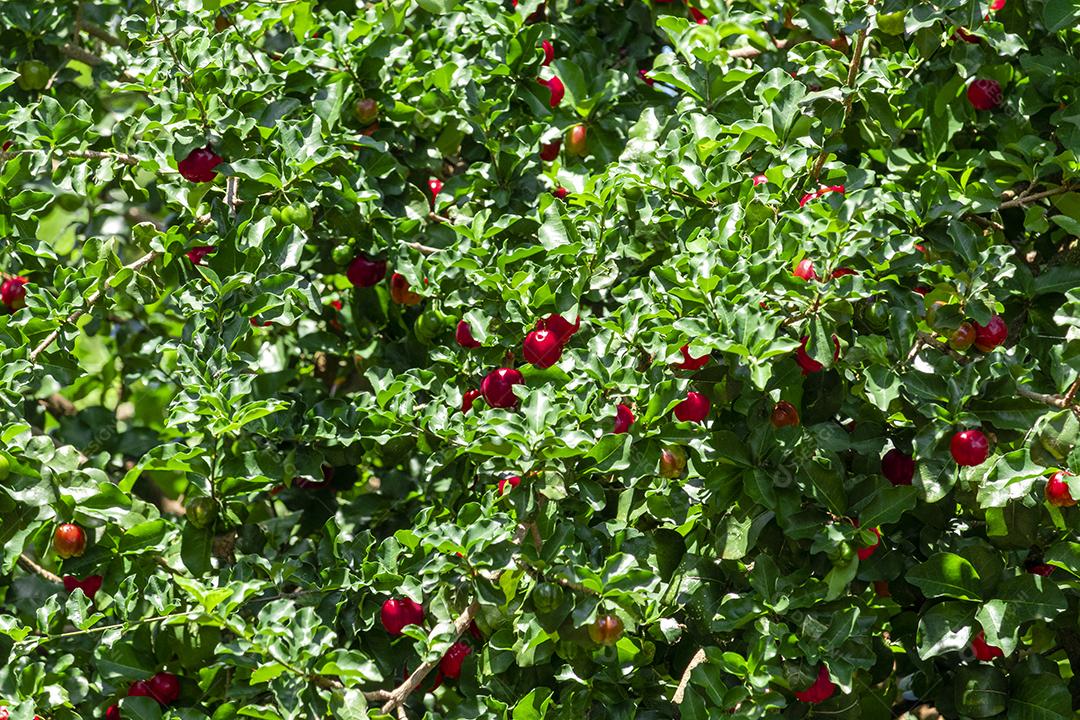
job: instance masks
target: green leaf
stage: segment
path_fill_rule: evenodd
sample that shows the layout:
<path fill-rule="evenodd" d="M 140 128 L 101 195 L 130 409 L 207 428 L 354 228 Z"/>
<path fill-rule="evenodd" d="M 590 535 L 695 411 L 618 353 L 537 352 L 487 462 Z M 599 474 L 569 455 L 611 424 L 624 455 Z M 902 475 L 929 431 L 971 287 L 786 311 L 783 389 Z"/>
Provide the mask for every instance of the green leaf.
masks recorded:
<path fill-rule="evenodd" d="M 925 562 L 911 568 L 906 576 L 907 581 L 917 586 L 928 597 L 949 597 L 965 600 L 980 600 L 979 575 L 971 563 L 959 555 L 941 552 L 933 555 Z"/>

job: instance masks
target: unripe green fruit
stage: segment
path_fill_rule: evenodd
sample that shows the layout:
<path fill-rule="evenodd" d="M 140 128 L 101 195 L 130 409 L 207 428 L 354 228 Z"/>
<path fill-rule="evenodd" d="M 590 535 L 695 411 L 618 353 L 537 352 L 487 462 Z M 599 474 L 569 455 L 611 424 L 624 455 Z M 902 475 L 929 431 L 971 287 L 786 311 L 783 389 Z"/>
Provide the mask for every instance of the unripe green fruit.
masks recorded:
<path fill-rule="evenodd" d="M 280 212 L 281 221 L 287 224 L 293 225 L 303 230 L 309 230 L 313 224 L 313 214 L 311 208 L 303 202 L 295 202 L 284 208 Z"/>
<path fill-rule="evenodd" d="M 16 80 L 17 85 L 24 91 L 39 91 L 45 89 L 48 83 L 51 73 L 47 65 L 40 61 L 36 60 L 27 60 L 19 64 L 17 68 L 19 76 Z"/>
<path fill-rule="evenodd" d="M 562 605 L 563 599 L 563 592 L 561 587 L 553 583 L 543 582 L 537 585 L 533 590 L 531 594 L 533 605 L 537 612 L 544 614 L 552 612 L 556 610 Z"/>
<path fill-rule="evenodd" d="M 347 265 L 353 260 L 355 253 L 351 246 L 348 244 L 343 243 L 334 247 L 332 251 L 332 259 L 335 264 L 340 265 Z"/>
<path fill-rule="evenodd" d="M 887 330 L 889 321 L 889 310 L 888 306 L 884 301 L 878 300 L 872 300 L 863 306 L 862 313 L 862 319 L 869 329 L 875 332 L 882 332 Z"/>
<path fill-rule="evenodd" d="M 190 523 L 197 528 L 203 529 L 211 525 L 217 516 L 217 505 L 213 498 L 202 496 L 193 499 L 186 504 L 186 515 Z"/>
<path fill-rule="evenodd" d="M 877 24 L 879 29 L 886 35 L 898 36 L 904 34 L 905 30 L 906 9 L 894 12 L 878 14 L 877 19 Z"/>
<path fill-rule="evenodd" d="M 432 309 L 428 309 L 421 313 L 414 322 L 413 328 L 416 339 L 421 343 L 425 345 L 430 344 L 437 335 L 445 328 L 445 324 L 439 314 Z"/>
<path fill-rule="evenodd" d="M 227 702 L 219 706 L 214 712 L 211 720 L 231 720 L 237 716 L 237 709 L 235 703 Z"/>
<path fill-rule="evenodd" d="M 845 565 L 850 562 L 854 554 L 854 550 L 850 542 L 843 541 L 826 553 L 834 565 Z"/>

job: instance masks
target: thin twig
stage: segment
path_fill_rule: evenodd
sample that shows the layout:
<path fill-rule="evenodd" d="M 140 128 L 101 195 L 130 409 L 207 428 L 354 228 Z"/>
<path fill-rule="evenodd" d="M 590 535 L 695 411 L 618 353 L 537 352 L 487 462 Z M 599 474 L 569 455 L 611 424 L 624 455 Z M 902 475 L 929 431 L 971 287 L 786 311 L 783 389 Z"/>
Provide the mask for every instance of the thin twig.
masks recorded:
<path fill-rule="evenodd" d="M 59 327 L 48 335 L 40 344 L 31 351 L 27 358 L 31 364 L 36 364 L 38 356 L 57 340 L 64 325 L 73 324 L 89 311 L 104 295 L 110 281 L 116 275 L 112 275 L 103 282 L 101 287 L 88 298 L 85 306 L 71 313 Z M 156 250 L 151 252 L 123 267 L 137 273 L 144 267 L 154 261 L 159 256 Z"/>
<path fill-rule="evenodd" d="M 1051 196 L 1071 191 L 1074 187 L 1066 184 L 1052 189 L 1028 195 L 1023 194 L 1010 200 L 1003 202 L 999 205 L 999 209 L 1005 209 L 1022 206 Z"/>
<path fill-rule="evenodd" d="M 971 358 L 955 350 L 946 343 L 941 341 L 932 335 L 920 332 L 919 337 L 923 342 L 924 345 L 928 345 L 948 354 L 961 364 L 966 364 L 971 362 Z"/>
<path fill-rule="evenodd" d="M 676 705 L 680 705 L 684 699 L 686 687 L 688 686 L 692 670 L 706 661 L 706 654 L 704 648 L 699 648 L 689 661 L 681 677 L 671 702 Z"/>
<path fill-rule="evenodd" d="M 1063 409 L 1070 405 L 1065 395 L 1060 395 L 1046 394 L 1033 391 L 1022 385 L 1018 385 L 1017 390 L 1018 394 L 1031 400 L 1055 407 Z"/>
<path fill-rule="evenodd" d="M 62 578 L 51 572 L 38 564 L 27 555 L 21 552 L 17 559 L 17 564 L 28 572 L 36 575 L 50 582 L 58 584 L 62 584 Z"/>
<path fill-rule="evenodd" d="M 100 26 L 84 19 L 80 19 L 77 24 L 78 29 L 114 47 L 123 47 L 125 43 L 118 37 L 109 32 Z"/>
<path fill-rule="evenodd" d="M 850 65 L 846 84 L 849 92 L 843 101 L 844 112 L 839 127 L 831 134 L 830 138 L 841 131 L 852 109 L 854 98 L 854 91 L 863 56 L 867 36 L 869 29 L 869 24 L 859 31 L 857 38 Z M 816 186 L 821 172 L 829 154 L 828 148 L 823 146 L 822 150 L 814 164 L 810 174 L 810 186 Z M 869 0 L 868 6 L 874 5 L 875 0 Z"/>

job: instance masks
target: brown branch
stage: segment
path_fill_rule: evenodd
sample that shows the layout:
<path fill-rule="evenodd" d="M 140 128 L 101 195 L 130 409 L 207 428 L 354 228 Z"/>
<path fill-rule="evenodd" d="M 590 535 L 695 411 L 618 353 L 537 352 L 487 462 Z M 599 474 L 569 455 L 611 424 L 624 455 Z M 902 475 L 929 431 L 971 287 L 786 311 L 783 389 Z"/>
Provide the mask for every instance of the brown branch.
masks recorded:
<path fill-rule="evenodd" d="M 948 354 L 961 364 L 966 364 L 971 362 L 971 358 L 955 350 L 946 343 L 929 334 L 920 332 L 919 337 L 923 342 L 924 345 L 928 345 Z"/>
<path fill-rule="evenodd" d="M 1064 409 L 1070 405 L 1066 395 L 1060 395 L 1046 394 L 1033 391 L 1022 385 L 1018 385 L 1017 390 L 1018 394 L 1031 400 L 1055 407 Z"/>
<path fill-rule="evenodd" d="M 80 18 L 77 25 L 78 29 L 96 38 L 109 45 L 116 47 L 122 47 L 126 44 L 120 38 L 114 35 L 95 23 Z"/>
<path fill-rule="evenodd" d="M 1024 194 L 1001 203 L 998 209 L 1005 209 L 1022 206 L 1051 196 L 1067 192 L 1076 189 L 1072 186 L 1067 184 L 1052 189 L 1028 195 Z"/>
<path fill-rule="evenodd" d="M 29 573 L 34 574 L 50 582 L 58 584 L 62 584 L 63 580 L 58 576 L 38 564 L 25 553 L 21 553 L 17 559 L 17 564 Z"/>
<path fill-rule="evenodd" d="M 383 714 L 389 714 L 401 705 L 407 698 L 423 681 L 432 670 L 439 665 L 441 657 L 421 664 L 405 681 L 391 692 L 389 698 L 382 708 Z M 454 623 L 454 642 L 467 630 L 479 609 L 479 604 L 474 600 L 458 617 Z"/>
<path fill-rule="evenodd" d="M 850 65 L 846 84 L 848 89 L 848 95 L 843 99 L 844 112 L 839 127 L 831 134 L 830 138 L 842 131 L 844 125 L 852 109 L 854 98 L 854 91 L 858 75 L 860 69 L 869 28 L 869 24 L 860 30 L 858 34 Z M 821 172 L 829 154 L 827 148 L 823 147 L 810 173 L 810 186 L 816 186 Z M 874 5 L 875 0 L 868 0 L 868 6 Z"/>
<path fill-rule="evenodd" d="M 675 692 L 672 698 L 672 703 L 676 705 L 680 705 L 684 699 L 686 687 L 688 686 L 692 670 L 706 661 L 706 654 L 704 648 L 699 648 L 689 661 L 681 677 Z"/>
<path fill-rule="evenodd" d="M 42 342 L 31 351 L 27 358 L 32 365 L 36 363 L 38 356 L 57 340 L 64 325 L 75 323 L 93 307 L 104 295 L 109 282 L 116 275 L 112 275 L 103 282 L 101 287 L 88 298 L 85 306 L 71 313 L 59 327 L 48 335 Z M 123 267 L 134 272 L 138 272 L 158 257 L 158 251 L 151 252 Z"/>

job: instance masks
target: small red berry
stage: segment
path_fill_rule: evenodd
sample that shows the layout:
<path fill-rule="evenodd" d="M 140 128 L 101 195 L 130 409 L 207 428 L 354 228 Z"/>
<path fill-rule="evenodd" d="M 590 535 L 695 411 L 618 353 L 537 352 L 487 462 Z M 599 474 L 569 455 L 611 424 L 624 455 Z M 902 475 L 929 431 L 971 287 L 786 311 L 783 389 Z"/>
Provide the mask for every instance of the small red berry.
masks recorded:
<path fill-rule="evenodd" d="M 428 187 L 432 196 L 432 203 L 434 203 L 435 197 L 442 191 L 443 185 L 442 181 L 437 178 L 431 178 L 428 182 Z"/>
<path fill-rule="evenodd" d="M 506 491 L 507 484 L 511 489 L 519 486 L 521 482 L 521 478 L 517 475 L 501 478 L 498 480 L 498 493 L 501 497 Z"/>
<path fill-rule="evenodd" d="M 558 138 L 551 142 L 541 145 L 541 149 L 539 154 L 541 159 L 546 162 L 552 162 L 558 157 L 561 146 L 561 138 Z"/>
<path fill-rule="evenodd" d="M 161 704 L 166 706 L 170 705 L 178 699 L 181 691 L 181 685 L 179 680 L 175 675 L 165 672 L 158 672 L 149 680 L 149 688 L 154 698 Z"/>
<path fill-rule="evenodd" d="M 481 398 L 481 391 L 477 389 L 473 389 L 465 392 L 463 395 L 461 411 L 464 415 L 470 412 L 476 399 Z"/>
<path fill-rule="evenodd" d="M 635 421 L 635 417 L 630 407 L 625 404 L 619 403 L 617 407 L 613 431 L 614 434 L 621 434 L 626 433 Z"/>
<path fill-rule="evenodd" d="M 638 74 L 641 79 L 647 85 L 651 87 L 654 85 L 654 79 L 650 78 L 648 74 L 649 70 L 644 68 L 638 70 Z"/>
<path fill-rule="evenodd" d="M 63 577 L 62 580 L 65 590 L 71 593 L 80 588 L 89 600 L 93 600 L 103 583 L 103 577 L 99 575 L 92 575 L 81 581 L 76 577 L 68 575 Z"/>
<path fill-rule="evenodd" d="M 757 186 L 762 184 L 766 184 L 768 181 L 767 177 L 763 174 L 753 175 L 752 183 L 753 181 L 753 186 Z"/>
<path fill-rule="evenodd" d="M 381 607 L 380 618 L 385 630 L 392 636 L 400 636 L 404 627 L 411 625 L 419 625 L 423 622 L 424 614 L 423 606 L 406 597 L 406 598 L 394 598 L 386 600 Z"/>
<path fill-rule="evenodd" d="M 519 401 L 513 390 L 514 385 L 524 383 L 524 378 L 518 370 L 510 368 L 501 368 L 491 372 L 482 380 L 480 390 L 485 400 L 490 407 L 499 408 L 511 408 L 517 406 Z"/>
<path fill-rule="evenodd" d="M 674 365 L 676 369 L 691 371 L 697 371 L 706 365 L 711 358 L 711 354 L 707 352 L 705 355 L 695 358 L 690 355 L 689 344 L 685 344 L 679 349 L 684 359 L 682 362 Z"/>
<path fill-rule="evenodd" d="M 580 316 L 573 325 L 559 314 L 552 314 L 537 323 L 537 329 L 543 329 L 553 333 L 559 338 L 559 343 L 565 345 L 580 328 L 581 324 Z"/>
<path fill-rule="evenodd" d="M 856 275 L 859 273 L 855 270 L 850 268 L 843 267 L 839 267 L 833 271 L 830 275 L 831 278 L 834 279 L 844 276 L 851 275 Z"/>
<path fill-rule="evenodd" d="M 105 716 L 105 720 L 121 720 L 121 715 L 118 706 L 114 704 L 108 707 Z"/>
<path fill-rule="evenodd" d="M 206 256 L 215 252 L 216 252 L 216 246 L 196 246 L 187 252 L 186 256 L 193 265 L 201 265 Z"/>
<path fill-rule="evenodd" d="M 538 77 L 538 82 L 549 89 L 550 95 L 549 104 L 551 108 L 555 108 L 559 106 L 565 94 L 565 88 L 563 82 L 557 77 L 553 77 L 547 81 Z"/>
<path fill-rule="evenodd" d="M 0 286 L 0 301 L 12 311 L 17 310 L 25 306 L 26 289 L 25 285 L 29 282 L 27 278 L 21 276 L 5 279 Z"/>
<path fill-rule="evenodd" d="M 988 322 L 986 326 L 981 325 L 977 323 L 973 323 L 975 330 L 975 348 L 983 352 L 989 352 L 999 346 L 1006 340 L 1008 333 L 1008 329 L 1006 324 L 1000 316 L 994 314 Z"/>
<path fill-rule="evenodd" d="M 80 526 L 70 523 L 64 523 L 57 527 L 53 540 L 53 546 L 58 556 L 64 559 L 83 556 L 87 543 L 86 534 Z"/>
<path fill-rule="evenodd" d="M 551 192 L 555 197 L 561 200 L 565 200 L 568 195 L 568 190 L 562 186 L 558 186 Z"/>
<path fill-rule="evenodd" d="M 1003 651 L 999 648 L 988 644 L 985 639 L 985 633 L 981 631 L 971 639 L 971 648 L 976 659 L 981 662 L 989 662 L 1004 655 Z"/>
<path fill-rule="evenodd" d="M 154 697 L 148 682 L 144 680 L 136 680 L 129 685 L 128 696 L 131 697 Z"/>
<path fill-rule="evenodd" d="M 178 162 L 178 170 L 182 177 L 191 182 L 199 183 L 212 181 L 217 174 L 214 168 L 224 161 L 208 146 L 203 148 L 193 150 L 186 158 Z"/>
<path fill-rule="evenodd" d="M 554 60 L 554 51 L 553 44 L 548 40 L 543 40 L 541 44 L 544 55 L 544 59 L 542 63 L 543 66 L 548 66 Z"/>
<path fill-rule="evenodd" d="M 465 643 L 459 641 L 454 643 L 448 650 L 440 662 L 439 668 L 443 677 L 451 679 L 456 679 L 460 676 L 461 670 L 465 660 L 472 652 L 471 647 Z"/>
<path fill-rule="evenodd" d="M 1002 86 L 995 80 L 987 79 L 976 79 L 967 87 L 967 99 L 976 110 L 986 111 L 995 109 L 1003 102 Z"/>
<path fill-rule="evenodd" d="M 818 279 L 812 260 L 808 259 L 802 259 L 796 266 L 792 274 L 797 278 L 807 281 Z"/>
<path fill-rule="evenodd" d="M 481 343 L 473 337 L 469 323 L 462 319 L 457 325 L 455 333 L 455 341 L 462 347 L 468 349 L 473 349 L 481 347 Z"/>
<path fill-rule="evenodd" d="M 812 685 L 804 690 L 794 692 L 796 698 L 801 702 L 814 704 L 822 702 L 830 697 L 835 693 L 837 686 L 831 682 L 828 670 L 825 665 L 821 665 L 818 674 L 817 678 Z"/>
<path fill-rule="evenodd" d="M 680 402 L 674 409 L 674 415 L 679 421 L 686 422 L 703 422 L 707 417 L 710 410 L 711 404 L 708 398 L 704 394 L 692 391 L 687 393 L 686 399 Z"/>
<path fill-rule="evenodd" d="M 385 277 L 387 270 L 387 264 L 385 260 L 373 259 L 360 255 L 351 262 L 347 270 L 346 275 L 351 284 L 357 287 L 371 287 L 377 284 Z"/>
<path fill-rule="evenodd" d="M 797 364 L 801 367 L 803 376 L 821 371 L 824 367 L 821 363 L 810 357 L 806 350 L 809 338 L 808 336 L 801 337 L 801 346 L 795 350 L 795 357 Z M 835 362 L 839 359 L 840 347 L 838 338 L 833 335 L 834 349 L 833 361 Z"/>
<path fill-rule="evenodd" d="M 535 330 L 528 333 L 523 344 L 523 353 L 524 359 L 535 367 L 542 369 L 550 367 L 561 359 L 562 345 L 558 336 L 553 332 L 546 330 Z"/>
<path fill-rule="evenodd" d="M 701 11 L 696 8 L 691 6 L 689 9 L 692 19 L 698 24 L 708 24 L 708 17 L 704 15 Z"/>
<path fill-rule="evenodd" d="M 883 457 L 881 461 L 881 471 L 885 478 L 894 486 L 911 485 L 915 470 L 915 460 L 910 456 L 896 448 L 891 448 Z"/>
<path fill-rule="evenodd" d="M 858 558 L 862 561 L 867 560 L 876 550 L 880 545 L 881 534 L 879 528 L 875 527 L 870 529 L 875 536 L 875 540 L 872 545 L 858 547 L 857 552 Z"/>
<path fill-rule="evenodd" d="M 1054 572 L 1054 567 L 1050 565 L 1042 563 L 1033 563 L 1026 565 L 1025 569 L 1029 573 L 1041 576 L 1042 577 L 1048 577 Z"/>
<path fill-rule="evenodd" d="M 1056 507 L 1072 507 L 1077 505 L 1077 500 L 1072 497 L 1070 491 L 1067 479 L 1071 474 L 1064 471 L 1059 471 L 1052 474 L 1049 479 L 1045 488 L 1045 495 L 1047 502 Z"/>
<path fill-rule="evenodd" d="M 985 435 L 980 430 L 964 430 L 954 434 L 950 446 L 951 454 L 959 466 L 977 466 L 985 461 L 989 453 L 989 443 Z"/>

